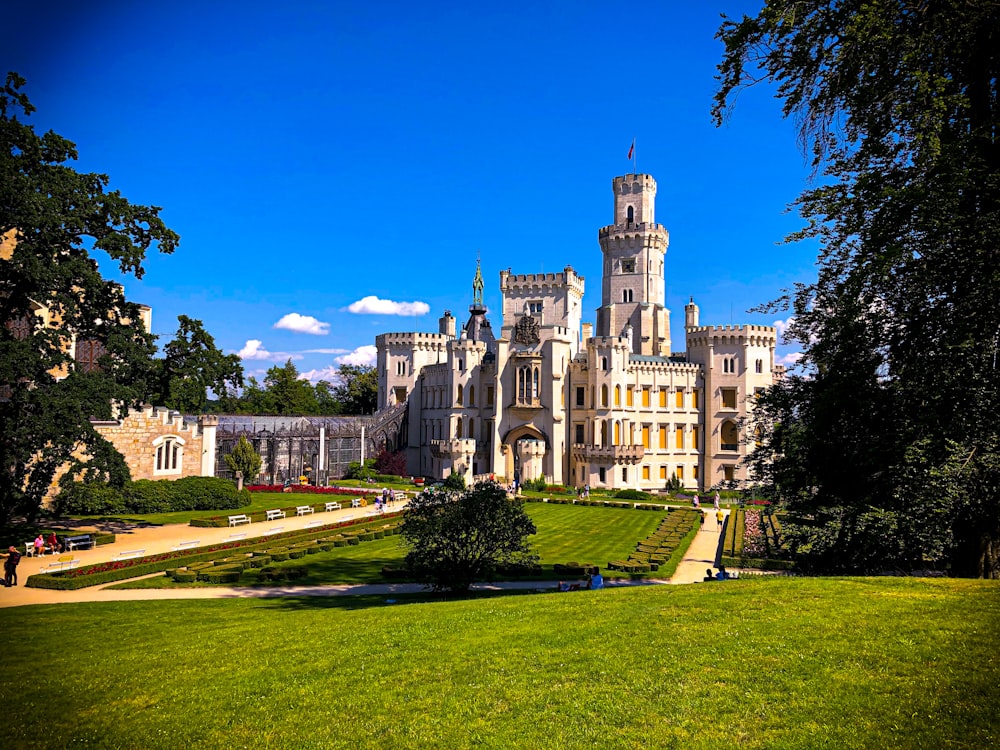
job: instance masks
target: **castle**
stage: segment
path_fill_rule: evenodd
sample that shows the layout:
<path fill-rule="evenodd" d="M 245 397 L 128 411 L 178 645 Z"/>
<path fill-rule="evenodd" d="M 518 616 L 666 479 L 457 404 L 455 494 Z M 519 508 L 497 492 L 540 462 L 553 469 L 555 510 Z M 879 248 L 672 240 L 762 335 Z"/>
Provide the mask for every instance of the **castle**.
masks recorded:
<path fill-rule="evenodd" d="M 703 490 L 748 479 L 742 461 L 748 445 L 744 422 L 756 394 L 783 376 L 785 367 L 775 364 L 776 329 L 764 325 L 701 326 L 694 298 L 685 306 L 685 351 L 671 351 L 669 312 L 665 305 L 664 261 L 670 238 L 664 226 L 655 222 L 656 181 L 648 174 L 629 174 L 613 178 L 614 222 L 598 232 L 603 261 L 601 300 L 594 324 L 581 322 L 585 280 L 567 265 L 561 273 L 529 274 L 500 273 L 503 324 L 495 336 L 482 299 L 483 280 L 478 263 L 468 319 L 457 335 L 455 318 L 445 310 L 437 333 L 385 333 L 376 337 L 379 410 L 406 405 L 408 426 L 402 437 L 410 475 L 445 477 L 456 471 L 469 482 L 488 474 L 508 482 L 544 478 L 551 483 L 582 487 L 661 489 L 675 475 L 685 488 Z"/>

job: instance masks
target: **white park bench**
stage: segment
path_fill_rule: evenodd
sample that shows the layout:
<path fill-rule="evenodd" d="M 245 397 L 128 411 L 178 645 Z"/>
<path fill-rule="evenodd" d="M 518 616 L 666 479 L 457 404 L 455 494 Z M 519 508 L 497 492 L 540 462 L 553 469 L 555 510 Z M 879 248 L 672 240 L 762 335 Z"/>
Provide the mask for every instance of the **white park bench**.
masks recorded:
<path fill-rule="evenodd" d="M 314 513 L 314 508 L 310 505 L 305 505 L 301 506 L 296 506 L 296 515 L 301 516 Z"/>
<path fill-rule="evenodd" d="M 77 566 L 80 562 L 71 555 L 66 556 L 60 556 L 57 560 L 46 565 L 41 568 L 40 572 L 45 573 L 71 569 Z"/>
<path fill-rule="evenodd" d="M 266 520 L 269 521 L 275 520 L 281 518 L 285 518 L 285 511 L 279 509 L 266 510 Z"/>
<path fill-rule="evenodd" d="M 228 516 L 229 527 L 233 527 L 243 523 L 250 524 L 251 520 L 249 516 L 245 514 L 240 514 Z"/>
<path fill-rule="evenodd" d="M 173 547 L 173 551 L 179 551 L 188 550 L 196 547 L 200 545 L 200 540 L 194 540 L 182 542 Z"/>
<path fill-rule="evenodd" d="M 342 506 L 339 502 L 325 502 L 325 511 L 330 512 L 334 510 L 340 510 Z"/>
<path fill-rule="evenodd" d="M 117 561 L 141 557 L 146 554 L 144 549 L 137 549 L 135 550 L 126 551 L 118 553 L 113 557 Z"/>

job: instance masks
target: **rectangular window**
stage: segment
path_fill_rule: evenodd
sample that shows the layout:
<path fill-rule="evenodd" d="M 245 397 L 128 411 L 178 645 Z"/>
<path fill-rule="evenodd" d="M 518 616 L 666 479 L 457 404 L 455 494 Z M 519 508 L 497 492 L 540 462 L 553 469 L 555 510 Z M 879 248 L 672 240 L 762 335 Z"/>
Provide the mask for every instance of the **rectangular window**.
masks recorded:
<path fill-rule="evenodd" d="M 692 408 L 695 409 L 699 408 L 699 393 L 697 389 L 693 389 L 692 392 Z"/>
<path fill-rule="evenodd" d="M 721 388 L 722 404 L 722 408 L 729 409 L 736 409 L 736 388 Z"/>
<path fill-rule="evenodd" d="M 659 391 L 659 405 L 662 409 L 667 407 L 667 389 L 662 387 Z"/>
<path fill-rule="evenodd" d="M 650 407 L 650 390 L 647 386 L 642 389 L 642 407 Z"/>
<path fill-rule="evenodd" d="M 643 480 L 648 481 L 650 478 L 650 471 L 649 466 L 642 466 L 642 476 Z"/>
<path fill-rule="evenodd" d="M 633 387 L 629 386 L 626 391 L 626 406 L 630 407 L 634 405 L 634 396 Z"/>
<path fill-rule="evenodd" d="M 642 443 L 644 447 L 648 449 L 650 446 L 649 425 L 643 425 L 642 430 Z"/>
<path fill-rule="evenodd" d="M 683 426 L 678 426 L 675 430 L 675 434 L 676 442 L 675 447 L 678 449 L 684 449 L 684 430 Z"/>
<path fill-rule="evenodd" d="M 675 394 L 675 404 L 676 408 L 680 409 L 684 409 L 684 392 L 682 388 L 677 388 Z"/>
<path fill-rule="evenodd" d="M 667 439 L 668 429 L 666 424 L 660 424 L 658 428 L 659 446 L 660 449 L 667 449 Z"/>
<path fill-rule="evenodd" d="M 585 406 L 585 387 L 576 387 L 576 406 L 581 407 Z"/>
<path fill-rule="evenodd" d="M 584 424 L 580 423 L 575 425 L 575 442 L 578 444 L 583 444 L 585 441 L 585 428 Z"/>

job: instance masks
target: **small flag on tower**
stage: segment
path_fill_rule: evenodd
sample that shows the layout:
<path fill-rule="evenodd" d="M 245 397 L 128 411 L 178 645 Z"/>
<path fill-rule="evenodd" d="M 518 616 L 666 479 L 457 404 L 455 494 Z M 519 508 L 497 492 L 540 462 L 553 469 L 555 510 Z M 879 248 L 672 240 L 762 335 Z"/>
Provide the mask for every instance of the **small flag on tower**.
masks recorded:
<path fill-rule="evenodd" d="M 627 159 L 631 160 L 633 156 L 634 152 L 635 143 L 635 139 L 633 139 L 628 152 Z"/>

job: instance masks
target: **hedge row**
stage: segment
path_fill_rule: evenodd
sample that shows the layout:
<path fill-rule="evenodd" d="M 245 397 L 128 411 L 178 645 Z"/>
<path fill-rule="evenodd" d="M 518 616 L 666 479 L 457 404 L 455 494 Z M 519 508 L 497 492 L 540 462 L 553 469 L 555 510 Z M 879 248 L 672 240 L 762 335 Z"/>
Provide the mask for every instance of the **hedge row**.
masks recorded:
<path fill-rule="evenodd" d="M 375 519 L 345 521 L 314 528 L 291 531 L 269 536 L 221 543 L 177 552 L 169 552 L 128 560 L 104 562 L 67 571 L 34 574 L 27 579 L 26 586 L 30 587 L 63 590 L 73 590 L 138 577 L 171 569 L 185 567 L 190 570 L 192 565 L 203 562 L 211 564 L 216 559 L 244 552 L 251 552 L 330 536 L 331 531 L 344 530 L 343 536 L 348 539 L 367 535 L 371 526 L 385 527 L 387 520 L 396 519 L 398 512 L 384 515 Z"/>
<path fill-rule="evenodd" d="M 118 515 L 126 513 L 144 514 L 196 510 L 213 510 L 234 509 L 250 504 L 250 495 L 246 490 L 240 491 L 228 480 L 212 477 L 186 477 L 175 480 L 136 480 L 119 489 L 102 482 L 74 482 L 62 487 L 55 501 L 55 511 L 61 515 Z"/>
<path fill-rule="evenodd" d="M 625 560 L 616 560 L 608 562 L 608 568 L 633 574 L 655 572 L 668 563 L 673 555 L 682 545 L 684 539 L 704 521 L 701 511 L 685 508 L 671 508 L 666 517 L 655 531 L 636 545 L 636 550 Z"/>

